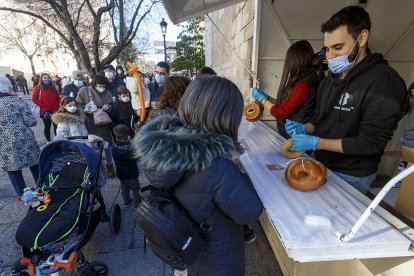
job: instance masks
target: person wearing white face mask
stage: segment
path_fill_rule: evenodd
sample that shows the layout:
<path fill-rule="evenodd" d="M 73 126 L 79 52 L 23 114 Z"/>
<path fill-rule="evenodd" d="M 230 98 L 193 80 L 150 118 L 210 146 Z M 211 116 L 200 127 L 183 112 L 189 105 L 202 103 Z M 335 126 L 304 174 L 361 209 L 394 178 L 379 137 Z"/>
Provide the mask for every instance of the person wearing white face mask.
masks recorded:
<path fill-rule="evenodd" d="M 131 101 L 131 93 L 126 87 L 122 86 L 118 88 L 118 97 L 116 101 L 113 105 L 111 115 L 113 128 L 121 124 L 128 126 L 130 130 L 130 136 L 132 137 L 134 136 L 133 125 L 136 121 L 134 114 L 134 110 Z"/>
<path fill-rule="evenodd" d="M 111 122 L 96 124 L 94 118 L 96 114 L 106 115 L 101 112 L 102 111 L 106 112 L 110 117 L 112 110 L 112 98 L 111 93 L 107 90 L 108 80 L 109 79 L 99 74 L 93 77 L 89 87 L 84 87 L 79 90 L 76 101 L 86 114 L 85 115 L 85 124 L 89 133 L 100 137 L 105 140 L 109 144 L 108 148 L 104 150 L 108 177 L 112 178 L 116 176 L 112 155 L 112 145 L 113 141 L 111 129 Z M 95 112 L 99 113 L 94 114 Z"/>
<path fill-rule="evenodd" d="M 75 70 L 72 72 L 72 76 L 73 82 L 64 86 L 61 95 L 62 99 L 64 97 L 72 97 L 76 99 L 77 94 L 80 89 L 84 86 L 85 86 L 84 80 L 85 74 L 83 70 Z"/>
<path fill-rule="evenodd" d="M 117 95 L 118 88 L 121 86 L 126 86 L 125 82 L 117 75 L 114 66 L 110 64 L 106 64 L 103 69 L 103 73 L 108 80 L 107 90 L 111 93 L 112 97 L 116 99 Z"/>
<path fill-rule="evenodd" d="M 64 97 L 61 101 L 61 105 L 59 111 L 52 115 L 52 119 L 53 123 L 57 125 L 56 135 L 54 139 L 59 139 L 66 138 L 70 136 L 88 136 L 88 132 L 84 122 L 85 120 L 85 114 L 81 108 L 77 108 L 75 100 L 73 97 Z"/>
<path fill-rule="evenodd" d="M 369 15 L 363 8 L 356 6 L 348 6 L 333 15 L 327 22 L 323 23 L 321 30 L 324 34 L 324 43 L 328 65 L 331 71 L 321 83 L 317 95 L 316 109 L 311 120 L 306 124 L 290 121 L 286 123 L 285 130 L 292 136 L 293 146 L 297 151 L 304 151 L 313 150 L 317 160 L 323 163 L 331 170 L 362 193 L 366 193 L 375 179 L 377 170 L 386 145 L 391 138 L 402 115 L 402 109 L 406 93 L 404 82 L 395 70 L 391 68 L 381 54 L 372 53 L 367 46 L 370 33 L 371 23 Z"/>

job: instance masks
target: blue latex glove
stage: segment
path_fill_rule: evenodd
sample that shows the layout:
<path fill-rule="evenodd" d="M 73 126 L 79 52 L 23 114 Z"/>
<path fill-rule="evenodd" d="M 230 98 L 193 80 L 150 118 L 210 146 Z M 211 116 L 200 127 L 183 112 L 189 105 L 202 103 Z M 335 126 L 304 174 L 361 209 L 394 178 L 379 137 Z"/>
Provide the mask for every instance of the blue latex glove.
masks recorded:
<path fill-rule="evenodd" d="M 263 100 L 268 98 L 268 95 L 264 92 L 261 90 L 257 88 L 253 88 L 252 93 L 252 97 L 256 100 L 260 102 L 264 101 Z"/>
<path fill-rule="evenodd" d="M 319 141 L 320 137 L 304 134 L 296 134 L 298 135 L 293 135 L 292 138 L 293 147 L 296 151 L 303 152 L 310 150 L 316 151 L 317 149 L 317 145 Z"/>
<path fill-rule="evenodd" d="M 287 133 L 291 136 L 295 135 L 296 134 L 306 134 L 306 129 L 304 125 L 304 124 L 298 122 L 292 121 L 287 119 L 285 125 L 285 129 Z"/>

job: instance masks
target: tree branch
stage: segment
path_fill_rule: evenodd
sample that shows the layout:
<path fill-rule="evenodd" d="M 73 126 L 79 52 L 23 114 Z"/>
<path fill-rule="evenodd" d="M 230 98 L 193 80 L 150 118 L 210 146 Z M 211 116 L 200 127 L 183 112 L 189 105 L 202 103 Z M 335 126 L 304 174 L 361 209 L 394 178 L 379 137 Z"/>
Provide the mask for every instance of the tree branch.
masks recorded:
<path fill-rule="evenodd" d="M 80 6 L 77 14 L 76 20 L 74 26 L 76 29 L 79 23 L 80 14 L 84 5 L 86 1 L 87 0 L 84 0 Z"/>
<path fill-rule="evenodd" d="M 40 19 L 43 22 L 50 28 L 54 31 L 69 45 L 70 45 L 70 42 L 63 33 L 49 22 L 43 17 L 39 15 L 32 12 L 16 9 L 5 7 L 0 7 L 0 10 L 9 11 L 17 13 L 24 14 Z"/>

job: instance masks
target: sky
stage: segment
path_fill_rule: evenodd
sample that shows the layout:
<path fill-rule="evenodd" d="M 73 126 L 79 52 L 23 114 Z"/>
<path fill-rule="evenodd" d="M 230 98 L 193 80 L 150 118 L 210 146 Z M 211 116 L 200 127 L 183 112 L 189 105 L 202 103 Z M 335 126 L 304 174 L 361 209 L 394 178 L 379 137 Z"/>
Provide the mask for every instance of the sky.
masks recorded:
<path fill-rule="evenodd" d="M 183 29 L 179 26 L 173 24 L 170 20 L 167 13 L 162 4 L 159 4 L 157 8 L 157 9 L 152 11 L 151 22 L 151 40 L 163 40 L 163 38 L 160 25 L 159 24 L 161 21 L 163 17 L 168 24 L 167 27 L 166 40 L 169 41 L 176 41 L 178 35 L 181 31 Z M 180 25 L 183 24 L 182 22 Z"/>

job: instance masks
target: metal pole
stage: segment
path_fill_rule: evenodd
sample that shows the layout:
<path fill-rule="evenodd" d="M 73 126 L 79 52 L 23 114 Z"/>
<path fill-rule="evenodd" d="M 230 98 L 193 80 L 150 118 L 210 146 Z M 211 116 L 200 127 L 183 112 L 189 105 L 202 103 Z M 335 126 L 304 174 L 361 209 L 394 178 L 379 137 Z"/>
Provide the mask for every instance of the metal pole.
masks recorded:
<path fill-rule="evenodd" d="M 167 62 L 167 58 L 166 47 L 166 43 L 165 36 L 167 35 L 163 34 L 164 42 L 164 52 L 165 62 Z"/>

